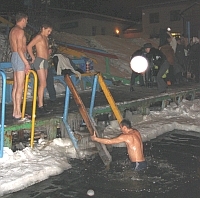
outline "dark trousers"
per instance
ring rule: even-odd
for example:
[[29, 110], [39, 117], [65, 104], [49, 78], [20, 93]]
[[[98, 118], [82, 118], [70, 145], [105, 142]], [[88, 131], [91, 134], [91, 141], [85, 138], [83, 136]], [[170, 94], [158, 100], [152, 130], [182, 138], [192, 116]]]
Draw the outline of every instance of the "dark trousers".
[[162, 77], [169, 68], [170, 65], [169, 65], [168, 61], [164, 61], [164, 62], [161, 66], [158, 72], [157, 77], [157, 82], [158, 90], [159, 92], [163, 92], [166, 91], [167, 87], [167, 85], [163, 78]]
[[168, 71], [169, 69], [169, 73], [167, 75], [167, 80], [171, 81], [172, 84], [174, 84], [176, 80], [175, 77], [175, 70], [173, 65], [170, 65]]
[[197, 59], [191, 61], [192, 72], [195, 76], [195, 82], [197, 82], [198, 84], [199, 80], [200, 70], [199, 60], [195, 60]]
[[49, 96], [50, 100], [54, 101], [56, 98], [56, 91], [54, 85], [54, 77], [53, 79], [54, 73], [54, 69], [53, 67], [49, 67], [48, 70], [46, 82], [47, 82], [47, 86], [46, 87], [49, 94]]
[[132, 70], [131, 79], [130, 85], [133, 86], [135, 85], [135, 80], [139, 75], [139, 81], [140, 85], [144, 85], [144, 83], [143, 76], [139, 73], [137, 73], [133, 71]]

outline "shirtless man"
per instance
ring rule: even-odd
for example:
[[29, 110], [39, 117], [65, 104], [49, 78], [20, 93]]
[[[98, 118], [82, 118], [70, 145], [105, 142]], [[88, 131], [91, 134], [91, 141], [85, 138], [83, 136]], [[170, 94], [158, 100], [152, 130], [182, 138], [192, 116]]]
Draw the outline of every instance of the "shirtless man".
[[28, 20], [28, 16], [26, 14], [22, 13], [18, 13], [16, 16], [16, 24], [11, 30], [9, 36], [9, 40], [11, 48], [12, 53], [11, 62], [14, 73], [13, 76], [14, 80], [12, 93], [13, 107], [13, 118], [16, 120], [21, 120], [21, 110], [22, 94], [24, 87], [25, 72], [26, 73], [28, 73], [31, 68], [25, 56], [26, 52], [26, 39], [23, 28], [25, 28]]
[[[47, 24], [43, 24], [41, 28], [41, 30], [32, 40], [28, 45], [27, 48], [28, 52], [32, 59], [32, 61], [34, 68], [37, 72], [38, 78], [39, 78], [38, 95], [38, 113], [42, 115], [48, 114], [49, 112], [44, 108], [43, 99], [44, 94], [44, 90], [46, 87], [47, 72], [48, 66], [49, 53], [48, 38], [52, 31], [52, 27], [51, 26]], [[36, 48], [36, 57], [34, 56], [33, 51], [33, 47], [35, 46]]]
[[135, 171], [139, 171], [143, 169], [146, 169], [147, 165], [147, 164], [144, 157], [143, 150], [143, 145], [140, 133], [135, 129], [134, 130], [131, 126], [131, 122], [129, 120], [125, 119], [124, 119], [120, 122], [120, 126], [122, 133], [122, 134], [117, 137], [112, 139], [100, 138], [96, 137], [95, 131], [94, 134], [91, 138], [92, 140], [103, 144], [116, 144], [124, 142], [126, 143], [128, 153], [130, 161], [131, 161], [133, 168]]

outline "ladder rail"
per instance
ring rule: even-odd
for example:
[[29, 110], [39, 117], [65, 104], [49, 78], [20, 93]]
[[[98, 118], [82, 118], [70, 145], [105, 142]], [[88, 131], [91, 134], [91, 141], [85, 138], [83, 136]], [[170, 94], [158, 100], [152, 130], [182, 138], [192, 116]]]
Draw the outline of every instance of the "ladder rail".
[[4, 71], [0, 70], [0, 73], [2, 77], [2, 93], [1, 108], [1, 121], [0, 126], [1, 124], [0, 129], [1, 129], [0, 134], [1, 132], [0, 137], [0, 158], [4, 157], [3, 156], [4, 139], [4, 131], [5, 115], [5, 105], [6, 89], [6, 75]]
[[[72, 95], [82, 117], [84, 121], [85, 122], [90, 134], [93, 135], [94, 131], [96, 131], [98, 136], [98, 133], [91, 118], [90, 117], [81, 99], [72, 81], [69, 75], [66, 75], [65, 77], [65, 81]], [[96, 147], [103, 162], [106, 166], [110, 166], [109, 165], [112, 160], [112, 158], [105, 145], [95, 142]], [[74, 137], [72, 138], [71, 138], [73, 143], [75, 146], [76, 150], [78, 150], [79, 152], [78, 146], [75, 144], [77, 143], [75, 139], [74, 141]], [[71, 136], [73, 135], [69, 129], [67, 128], [67, 129], [69, 136]], [[67, 113], [65, 112], [63, 118], [65, 119], [64, 122], [65, 123], [66, 123], [66, 117]], [[66, 107], [68, 106], [66, 106], [64, 110], [65, 111], [68, 111]], [[69, 126], [65, 124], [66, 126], [68, 127]]]

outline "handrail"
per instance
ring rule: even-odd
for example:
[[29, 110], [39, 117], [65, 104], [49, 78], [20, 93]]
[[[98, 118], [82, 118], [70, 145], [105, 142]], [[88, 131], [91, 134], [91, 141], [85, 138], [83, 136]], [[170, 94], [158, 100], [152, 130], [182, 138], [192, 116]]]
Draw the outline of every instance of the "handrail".
[[119, 110], [119, 109], [116, 104], [113, 97], [112, 96], [110, 91], [107, 87], [102, 75], [100, 74], [102, 73], [98, 73], [98, 80], [104, 94], [114, 114], [116, 118], [119, 123], [122, 121], [122, 116]]
[[1, 128], [0, 135], [0, 158], [4, 157], [3, 156], [3, 152], [4, 140], [4, 130], [5, 114], [5, 104], [6, 88], [6, 75], [4, 71], [0, 70], [0, 73], [2, 77], [2, 102], [1, 100], [2, 104], [1, 103], [2, 107], [1, 116], [0, 130]]
[[33, 96], [32, 109], [31, 122], [32, 120], [31, 129], [31, 133], [30, 144], [31, 148], [33, 148], [34, 138], [35, 121], [36, 113], [36, 107], [37, 91], [38, 81], [36, 72], [32, 70], [29, 70], [31, 71], [27, 74], [26, 75], [24, 89], [24, 93], [22, 109], [22, 118], [26, 117], [25, 116], [26, 103], [28, 87], [29, 77], [31, 73], [32, 73], [34, 77], [34, 81]]

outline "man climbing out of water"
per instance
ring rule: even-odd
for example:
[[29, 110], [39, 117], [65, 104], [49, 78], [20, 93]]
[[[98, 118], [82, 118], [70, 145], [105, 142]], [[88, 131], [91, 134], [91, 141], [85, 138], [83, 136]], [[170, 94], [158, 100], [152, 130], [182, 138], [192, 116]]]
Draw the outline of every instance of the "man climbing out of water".
[[131, 127], [131, 123], [129, 120], [125, 119], [123, 119], [120, 123], [120, 127], [122, 132], [119, 136], [111, 139], [97, 137], [95, 132], [94, 130], [94, 135], [92, 136], [91, 137], [92, 140], [103, 144], [115, 144], [122, 143], [122, 142], [126, 143], [128, 153], [130, 161], [131, 161], [133, 169], [136, 171], [139, 171], [143, 169], [146, 169], [147, 165], [147, 164], [144, 157], [143, 150], [143, 145], [141, 136], [138, 130], [134, 129]]

